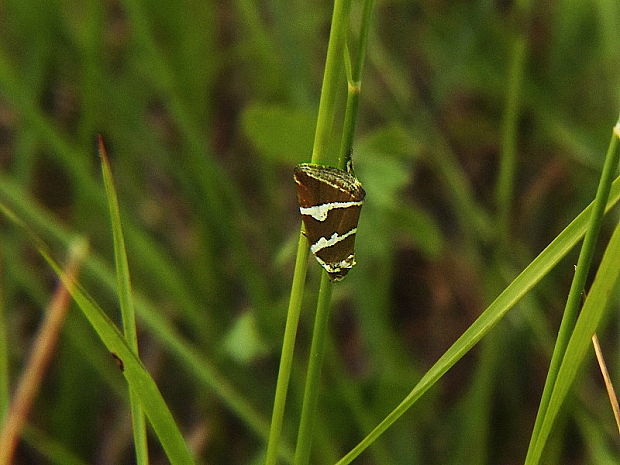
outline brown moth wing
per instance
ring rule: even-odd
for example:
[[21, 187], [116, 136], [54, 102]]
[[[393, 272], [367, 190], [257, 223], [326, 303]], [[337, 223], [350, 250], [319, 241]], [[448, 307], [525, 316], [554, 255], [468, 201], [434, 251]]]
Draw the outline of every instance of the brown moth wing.
[[[297, 193], [300, 206], [307, 207], [324, 203], [338, 201], [362, 201], [365, 196], [365, 192], [359, 180], [345, 171], [336, 168], [305, 163], [296, 166], [294, 172], [294, 177], [297, 184]], [[337, 199], [334, 195], [338, 195]]]
[[296, 167], [294, 176], [297, 187], [297, 195], [300, 208], [305, 209], [323, 206], [317, 219], [317, 209], [312, 210], [315, 215], [302, 213], [302, 218], [306, 235], [311, 245], [312, 250], [317, 259], [333, 280], [341, 280], [355, 263], [354, 252], [355, 232], [361, 210], [361, 203], [365, 196], [365, 192], [360, 182], [355, 177], [343, 170], [311, 164], [301, 164]]

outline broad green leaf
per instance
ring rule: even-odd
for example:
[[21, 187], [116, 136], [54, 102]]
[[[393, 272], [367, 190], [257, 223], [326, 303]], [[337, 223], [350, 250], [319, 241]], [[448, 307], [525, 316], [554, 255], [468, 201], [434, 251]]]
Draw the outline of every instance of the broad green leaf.
[[360, 163], [356, 163], [354, 158], [356, 175], [360, 178], [368, 195], [365, 201], [365, 205], [372, 204], [379, 208], [392, 208], [396, 206], [404, 207], [403, 196], [403, 189], [409, 183], [411, 176], [411, 172], [410, 168], [406, 162], [392, 155], [386, 155], [374, 152], [366, 152], [360, 155]]
[[395, 222], [397, 222], [404, 235], [410, 237], [422, 253], [423, 252], [430, 260], [440, 255], [445, 245], [445, 241], [441, 230], [430, 214], [416, 206], [411, 206], [408, 208], [401, 208], [393, 212]]
[[360, 251], [365, 250], [371, 255], [383, 255], [387, 249], [393, 249], [392, 244], [397, 237], [409, 237], [423, 253], [429, 256], [436, 256], [444, 245], [443, 236], [440, 229], [431, 216], [416, 206], [410, 204], [405, 190], [411, 181], [412, 164], [411, 159], [416, 158], [419, 147], [412, 136], [399, 126], [387, 126], [376, 130], [365, 136], [357, 146], [354, 156], [356, 175], [361, 179], [368, 194], [360, 222], [360, 233], [357, 239]]

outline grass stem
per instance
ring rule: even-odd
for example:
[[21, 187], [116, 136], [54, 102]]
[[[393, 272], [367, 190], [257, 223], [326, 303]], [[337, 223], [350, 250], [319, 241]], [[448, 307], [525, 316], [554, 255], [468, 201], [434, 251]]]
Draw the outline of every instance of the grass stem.
[[526, 464], [539, 464], [552, 430], [557, 421], [561, 409], [565, 402], [589, 351], [592, 339], [600, 323], [609, 311], [620, 281], [620, 227], [620, 223], [617, 223], [598, 267], [582, 309], [578, 316], [561, 361], [544, 414], [539, 430], [534, 438], [535, 444], [526, 458]]
[[[308, 253], [308, 244], [302, 232], [299, 240], [292, 286], [283, 345], [280, 360], [280, 364], [265, 463], [267, 465], [275, 465], [277, 460], [277, 452], [280, 439], [285, 407], [286, 392], [290, 378], [295, 339], [303, 295]], [[327, 149], [332, 125], [336, 111], [336, 96], [339, 83], [339, 59], [342, 55], [344, 47], [346, 29], [348, 24], [350, 4], [351, 0], [335, 0], [323, 80], [312, 153], [311, 162], [318, 164], [330, 164]], [[300, 424], [300, 429], [305, 431], [309, 428]], [[331, 282], [326, 285], [331, 287]], [[326, 279], [324, 275], [322, 281]]]
[[365, 60], [368, 39], [374, 2], [374, 0], [365, 0], [364, 5], [363, 17], [359, 43], [355, 60], [350, 60], [348, 46], [345, 51], [345, 60], [347, 72], [347, 99], [346, 106], [338, 165], [342, 169], [345, 167], [348, 160], [351, 157], [359, 104], [359, 98], [361, 90], [361, 78]]
[[519, 35], [514, 41], [508, 80], [508, 88], [502, 127], [502, 138], [500, 158], [499, 174], [496, 189], [496, 196], [498, 215], [498, 238], [503, 244], [508, 244], [510, 227], [509, 223], [512, 200], [514, 195], [514, 186], [516, 173], [517, 151], [517, 134], [519, 115], [519, 104], [523, 79], [525, 72], [525, 64], [527, 56], [526, 41], [525, 37]]
[[278, 451], [284, 415], [286, 400], [292, 365], [294, 349], [304, 290], [309, 250], [305, 236], [300, 233], [290, 298], [288, 308], [286, 325], [284, 334], [273, 409], [265, 462], [266, 465], [273, 465], [277, 464]]
[[323, 272], [320, 287], [314, 324], [304, 396], [295, 456], [294, 465], [308, 465], [310, 457], [316, 407], [320, 390], [320, 378], [325, 351], [330, 309], [330, 304], [333, 286], [326, 272]]
[[620, 138], [620, 117], [613, 130], [600, 179], [596, 195], [591, 212], [588, 226], [578, 260], [559, 330], [546, 379], [540, 404], [525, 460], [525, 465], [534, 465], [539, 462], [534, 456], [534, 450], [543, 447], [537, 445], [539, 433], [547, 410], [558, 372], [577, 319], [578, 311], [599, 233], [602, 225], [602, 221], [610, 191], [614, 174], [617, 168], [620, 154], [618, 139]]
[[340, 59], [343, 53], [351, 0], [335, 0], [334, 5], [324, 73], [314, 140], [311, 162], [317, 164], [334, 165], [335, 160], [330, 162], [327, 149], [332, 125], [336, 112], [336, 100], [337, 90], [340, 83]]
[[[325, 271], [322, 274], [315, 318], [308, 370], [306, 381], [294, 463], [296, 465], [306, 465], [310, 462], [311, 447], [320, 387], [320, 378], [328, 333], [328, 325], [330, 310], [330, 303], [333, 285]], [[351, 156], [359, 103], [359, 98], [361, 87], [361, 78], [374, 0], [365, 0], [364, 5], [364, 11], [360, 36], [357, 52], [354, 60], [349, 59], [345, 38], [342, 34], [346, 26], [345, 21], [349, 16], [349, 2], [340, 10], [335, 7], [332, 22], [332, 33], [328, 53], [328, 60], [336, 60], [334, 54], [339, 52], [344, 54], [345, 66], [347, 73], [347, 98], [338, 164], [341, 169], [345, 167]], [[326, 65], [325, 79], [328, 77]]]

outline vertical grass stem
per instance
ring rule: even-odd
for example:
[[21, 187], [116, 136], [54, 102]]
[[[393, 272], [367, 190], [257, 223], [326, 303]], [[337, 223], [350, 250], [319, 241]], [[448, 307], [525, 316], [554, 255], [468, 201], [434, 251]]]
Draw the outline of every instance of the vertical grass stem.
[[266, 454], [265, 465], [276, 465], [284, 414], [288, 387], [292, 365], [294, 348], [303, 297], [309, 251], [307, 241], [304, 235], [300, 233], [290, 298], [284, 335], [279, 368], [270, 429]]
[[[269, 436], [265, 461], [265, 465], [276, 465], [285, 408], [286, 394], [290, 378], [294, 346], [304, 289], [304, 284], [307, 266], [308, 250], [308, 243], [302, 233], [299, 239], [294, 273], [281, 355]], [[346, 28], [349, 16], [350, 0], [336, 0], [334, 6], [323, 81], [316, 126], [311, 161], [318, 164], [328, 164], [327, 149], [332, 124], [336, 110], [335, 105], [337, 87], [339, 83], [339, 72], [338, 59], [342, 52]]]
[[[320, 387], [320, 378], [325, 351], [325, 342], [328, 335], [328, 326], [332, 288], [333, 285], [329, 279], [327, 273], [323, 271], [320, 287], [310, 352], [310, 357], [306, 382], [294, 464], [299, 465], [307, 465], [310, 460], [311, 447]], [[357, 53], [354, 60], [350, 60], [344, 37], [340, 38], [340, 42], [337, 48], [343, 53], [347, 72], [347, 98], [338, 163], [339, 168], [344, 168], [351, 156], [359, 103], [359, 96], [361, 88], [361, 78], [374, 0], [365, 0], [364, 5], [364, 10]], [[349, 5], [346, 7], [347, 14], [343, 17], [348, 18]], [[336, 9], [332, 25], [336, 22]]]
[[316, 408], [318, 401], [320, 378], [325, 350], [325, 342], [327, 337], [331, 298], [333, 286], [326, 272], [323, 272], [320, 287], [315, 318], [304, 396], [296, 449], [295, 454], [294, 465], [305, 465], [309, 464]]
[[[320, 102], [311, 161], [318, 164], [334, 165], [335, 160], [329, 160], [327, 149], [332, 125], [336, 111], [336, 93], [339, 82], [339, 60], [345, 49], [345, 38], [348, 26], [351, 0], [335, 0]], [[309, 463], [315, 413], [319, 390], [319, 383], [327, 333], [332, 285], [327, 274], [323, 272], [320, 287], [307, 376], [294, 463], [297, 465]], [[308, 244], [304, 237], [300, 237], [286, 328], [285, 333], [269, 441], [267, 452], [266, 465], [274, 465], [281, 428], [297, 324], [299, 316], [308, 252]], [[366, 0], [364, 6], [364, 16], [358, 53], [352, 65], [347, 61], [348, 87], [348, 95], [340, 154], [338, 164], [342, 169], [350, 156], [359, 99], [360, 79], [366, 47], [371, 13], [374, 0]]]
[[323, 80], [316, 127], [311, 162], [317, 164], [334, 165], [335, 159], [330, 163], [327, 150], [332, 125], [336, 111], [336, 97], [337, 89], [340, 84], [339, 61], [342, 56], [349, 17], [349, 13], [351, 0], [335, 0], [334, 5]]

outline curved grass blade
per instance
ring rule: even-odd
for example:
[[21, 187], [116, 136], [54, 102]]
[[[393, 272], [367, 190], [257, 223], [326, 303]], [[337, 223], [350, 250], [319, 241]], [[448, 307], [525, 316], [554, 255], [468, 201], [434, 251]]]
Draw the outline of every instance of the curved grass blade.
[[[585, 208], [503, 291], [424, 375], [412, 390], [394, 410], [387, 415], [363, 440], [341, 459], [335, 465], [342, 465], [349, 464], [368, 447], [395, 422], [458, 361], [493, 328], [518, 301], [530, 290], [572, 249], [585, 233], [591, 214], [592, 204]], [[620, 198], [620, 178], [616, 178], [612, 186], [606, 211], [616, 204]]]
[[141, 405], [151, 424], [169, 460], [172, 465], [192, 465], [194, 461], [169, 409], [162, 396], [156, 384], [112, 321], [83, 288], [76, 282], [70, 280], [59, 265], [52, 257], [46, 244], [17, 216], [8, 208], [0, 202], [0, 210], [3, 214], [26, 232], [41, 255], [48, 263], [70, 291], [73, 298], [106, 347], [120, 362], [122, 371], [132, 391], [138, 393]]
[[[161, 443], [171, 463], [175, 465], [188, 465], [194, 463], [193, 459], [168, 407], [165, 402], [156, 384], [134, 353], [112, 321], [78, 283], [73, 283], [72, 296], [109, 351], [120, 360], [122, 371], [132, 391], [138, 394], [140, 403]], [[39, 249], [41, 254], [67, 286], [66, 277], [53, 259], [45, 250]]]
[[609, 243], [577, 321], [563, 357], [544, 417], [533, 448], [525, 463], [534, 465], [539, 463], [546, 442], [562, 405], [583, 363], [591, 343], [591, 339], [609, 304], [616, 296], [613, 291], [618, 288], [620, 280], [620, 223], [619, 223]]
[[[221, 372], [213, 361], [197, 351], [188, 340], [175, 331], [169, 321], [157, 311], [156, 307], [145, 295], [135, 292], [134, 297], [138, 317], [146, 329], [175, 357], [179, 360], [188, 373], [222, 401], [224, 405], [247, 425], [259, 437], [265, 439], [269, 436], [269, 424], [262, 413], [253, 406], [227, 377]], [[29, 203], [27, 195], [7, 178], [0, 176], [0, 196], [6, 196], [8, 202], [18, 208], [20, 213], [38, 230], [48, 239], [66, 247], [75, 235], [41, 210]], [[109, 292], [116, 292], [114, 274], [100, 257], [93, 253], [86, 258], [85, 267]], [[278, 454], [288, 463], [292, 463], [293, 455], [290, 446], [281, 443]], [[6, 207], [3, 212], [8, 215], [13, 213]], [[0, 200], [0, 211], [3, 207], [3, 200]], [[180, 305], [185, 308], [184, 298]], [[23, 221], [14, 218], [19, 223], [23, 225]], [[173, 273], [167, 266], [163, 268]], [[304, 247], [305, 253], [309, 251]]]
[[562, 317], [541, 398], [525, 460], [526, 465], [530, 463], [530, 457], [538, 437], [543, 418], [546, 414], [551, 393], [554, 387], [560, 366], [577, 319], [587, 279], [594, 254], [598, 237], [603, 221], [604, 207], [607, 201], [611, 181], [617, 168], [620, 155], [619, 147], [620, 125], [616, 124], [613, 130], [599, 182], [587, 231], [582, 245]]

